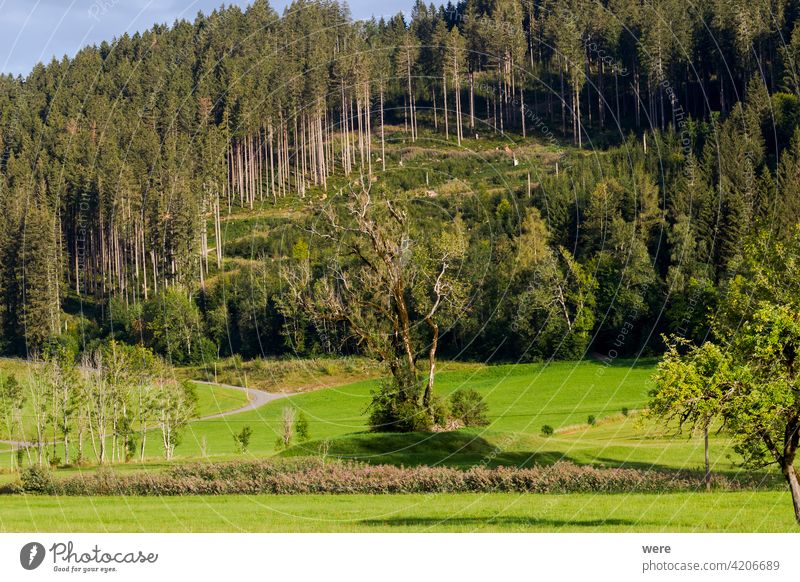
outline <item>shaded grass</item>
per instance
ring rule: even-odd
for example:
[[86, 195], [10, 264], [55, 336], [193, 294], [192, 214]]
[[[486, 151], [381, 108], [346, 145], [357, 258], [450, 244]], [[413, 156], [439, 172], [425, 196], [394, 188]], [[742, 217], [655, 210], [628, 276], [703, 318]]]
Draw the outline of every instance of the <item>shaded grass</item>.
[[235, 496], [142, 498], [138, 497], [104, 497], [82, 498], [19, 496], [3, 497], [0, 531], [95, 532], [129, 532], [150, 531], [173, 532], [482, 532], [798, 532], [793, 518], [789, 494], [781, 492], [716, 492], [710, 493], [592, 495], [588, 494], [554, 495], [513, 494], [364, 495]]
[[[564, 461], [601, 467], [620, 467], [646, 469], [673, 469], [701, 471], [704, 465], [703, 442], [699, 435], [675, 435], [659, 425], [635, 417], [621, 418], [595, 427], [588, 426], [548, 437], [479, 429], [465, 429], [456, 432], [389, 434], [362, 433], [347, 435], [326, 441], [322, 439], [296, 445], [283, 452], [282, 456], [322, 455], [377, 464], [385, 463], [408, 466], [427, 465], [445, 465], [466, 468], [474, 465], [527, 467]], [[740, 456], [734, 452], [730, 440], [723, 435], [712, 434], [710, 441], [711, 470], [731, 477], [741, 473]]]

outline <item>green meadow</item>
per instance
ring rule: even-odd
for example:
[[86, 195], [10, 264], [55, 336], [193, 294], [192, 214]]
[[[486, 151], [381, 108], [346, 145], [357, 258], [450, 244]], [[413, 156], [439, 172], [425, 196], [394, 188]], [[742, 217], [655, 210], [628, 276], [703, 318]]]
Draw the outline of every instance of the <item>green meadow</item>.
[[[373, 464], [475, 466], [531, 466], [564, 460], [593, 466], [702, 470], [703, 446], [700, 435], [682, 434], [645, 420], [640, 411], [646, 404], [655, 360], [617, 361], [611, 367], [594, 361], [509, 365], [448, 366], [437, 377], [436, 392], [444, 397], [461, 387], [475, 388], [488, 402], [489, 426], [445, 432], [394, 434], [368, 432], [365, 413], [377, 380], [367, 380], [293, 394], [250, 411], [190, 422], [176, 451], [176, 462], [215, 461], [275, 456], [311, 456], [357, 460]], [[318, 532], [455, 531], [581, 531], [604, 532], [653, 531], [794, 531], [788, 494], [781, 491], [717, 492], [712, 493], [523, 495], [511, 494], [217, 496], [167, 497], [44, 497], [20, 494], [4, 497], [1, 531], [277, 531]], [[245, 392], [217, 385], [197, 384], [199, 417], [238, 409], [248, 401]], [[282, 450], [277, 443], [283, 409], [288, 406], [307, 417], [311, 438]], [[711, 433], [712, 470], [730, 475], [739, 471], [739, 459], [724, 434]], [[156, 430], [148, 437], [147, 462], [115, 465], [116, 471], [157, 471], [167, 466]], [[232, 435], [249, 425], [254, 433], [247, 454], [237, 453]], [[96, 470], [90, 466], [57, 469], [55, 477]], [[4, 467], [12, 467], [11, 447], [1, 446], [0, 459]], [[17, 477], [6, 468], [0, 482], [10, 482]], [[551, 436], [541, 434], [544, 424], [555, 429]], [[293, 385], [279, 387], [290, 393]]]
[[798, 528], [789, 509], [791, 504], [788, 492], [722, 492], [712, 493], [599, 495], [583, 494], [561, 495], [511, 494], [371, 495], [293, 495], [156, 497], [59, 497], [15, 496], [3, 499], [3, 510], [0, 514], [0, 531], [83, 532], [549, 532], [793, 532]]
[[[206, 457], [219, 459], [237, 455], [232, 435], [247, 425], [254, 431], [248, 453], [253, 456], [274, 455], [319, 454], [321, 448], [350, 457], [347, 447], [367, 446], [367, 455], [354, 455], [369, 462], [436, 463], [473, 463], [476, 452], [481, 456], [499, 446], [504, 450], [519, 452], [521, 447], [536, 445], [548, 447], [559, 440], [558, 434], [543, 441], [539, 436], [546, 423], [557, 430], [585, 425], [590, 414], [600, 419], [610, 416], [620, 416], [623, 408], [633, 411], [645, 405], [653, 361], [634, 364], [630, 362], [608, 367], [594, 362], [477, 366], [440, 373], [437, 377], [437, 393], [444, 397], [461, 387], [473, 388], [481, 393], [488, 403], [490, 424], [480, 429], [467, 429], [451, 433], [432, 433], [404, 435], [368, 433], [367, 411], [372, 391], [377, 388], [377, 380], [363, 381], [302, 393], [272, 402], [261, 408], [236, 415], [191, 423], [176, 454], [183, 457], [199, 457], [205, 447]], [[276, 444], [281, 425], [282, 410], [289, 405], [308, 419], [311, 442], [297, 444], [288, 451], [280, 451]], [[159, 455], [155, 441], [151, 456]]]
[[[250, 411], [212, 419], [191, 421], [175, 453], [178, 460], [226, 460], [240, 457], [232, 437], [247, 425], [254, 431], [246, 457], [324, 455], [375, 463], [449, 465], [464, 467], [476, 464], [527, 466], [564, 460], [592, 465], [700, 469], [703, 461], [702, 440], [695, 435], [679, 434], [643, 420], [638, 411], [646, 404], [655, 360], [617, 361], [612, 367], [593, 361], [463, 367], [437, 375], [436, 392], [444, 397], [461, 387], [474, 388], [487, 399], [489, 426], [440, 433], [380, 434], [368, 432], [366, 411], [378, 380], [361, 381], [287, 396]], [[219, 385], [197, 384], [198, 418], [237, 409], [247, 403], [246, 393]], [[277, 442], [283, 409], [289, 405], [308, 419], [310, 439], [282, 451]], [[712, 459], [716, 471], [735, 472], [737, 460], [725, 436], [712, 435]], [[153, 432], [147, 443], [147, 460], [155, 466], [164, 461], [157, 430]], [[0, 448], [0, 458], [4, 467], [11, 467], [10, 448]], [[547, 437], [542, 434], [542, 426], [550, 425], [556, 433]], [[596, 425], [588, 425], [589, 415], [596, 419]]]

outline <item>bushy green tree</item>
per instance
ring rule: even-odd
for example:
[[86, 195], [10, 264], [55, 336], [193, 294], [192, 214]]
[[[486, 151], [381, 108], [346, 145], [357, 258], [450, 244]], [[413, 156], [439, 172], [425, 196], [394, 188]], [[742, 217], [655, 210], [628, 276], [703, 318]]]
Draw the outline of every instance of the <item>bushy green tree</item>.
[[537, 209], [531, 209], [523, 224], [523, 230], [517, 240], [515, 286], [512, 300], [514, 312], [513, 327], [522, 342], [520, 349], [528, 358], [543, 359], [556, 355], [560, 358], [582, 357], [587, 347], [594, 322], [594, 314], [596, 282], [592, 274], [585, 270], [564, 247], [552, 249], [550, 232]]
[[743, 273], [730, 281], [714, 327], [719, 344], [708, 343], [680, 355], [673, 347], [655, 377], [654, 411], [658, 414], [707, 427], [714, 416], [722, 418], [746, 464], [753, 466], [777, 465], [787, 482], [791, 493], [795, 516], [800, 524], [800, 489], [795, 462], [800, 439], [800, 370], [797, 359], [800, 348], [800, 308], [797, 270], [800, 253], [800, 235], [796, 234], [788, 241], [774, 241], [769, 233], [762, 233], [744, 250], [739, 263]]
[[252, 429], [249, 425], [243, 427], [239, 433], [233, 434], [233, 438], [237, 449], [237, 452], [242, 453], [247, 453], [252, 435]]
[[679, 428], [688, 427], [692, 432], [698, 428], [704, 434], [706, 488], [710, 488], [709, 430], [713, 420], [719, 420], [737, 380], [737, 374], [730, 354], [715, 344], [708, 342], [694, 348], [687, 340], [674, 340], [659, 364], [653, 379], [656, 387], [651, 393], [652, 399], [647, 410], [649, 416], [676, 422]]
[[[323, 266], [312, 270], [309, 257], [298, 261], [283, 273], [288, 283], [282, 304], [287, 317], [299, 310], [319, 328], [324, 324], [344, 325], [354, 342], [366, 353], [386, 365], [392, 377], [375, 396], [371, 418], [375, 429], [404, 430], [412, 419], [416, 427], [431, 423], [431, 409], [439, 339], [443, 327], [452, 323], [464, 309], [469, 286], [459, 268], [466, 252], [465, 227], [460, 217], [446, 224], [438, 220], [431, 220], [415, 206], [413, 200], [399, 192], [373, 192], [369, 186], [362, 183], [349, 194], [345, 205], [327, 204], [318, 211], [323, 219], [313, 230], [316, 244], [327, 245]], [[419, 356], [425, 357], [426, 364], [421, 371], [417, 361]]]

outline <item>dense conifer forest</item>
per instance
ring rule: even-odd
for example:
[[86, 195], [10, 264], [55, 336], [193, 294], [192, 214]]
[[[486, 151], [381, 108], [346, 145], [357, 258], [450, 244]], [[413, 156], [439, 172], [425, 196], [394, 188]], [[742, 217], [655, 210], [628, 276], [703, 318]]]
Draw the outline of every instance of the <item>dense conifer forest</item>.
[[[76, 56], [37, 66], [25, 77], [0, 76], [0, 350], [23, 357], [60, 343], [77, 354], [110, 338], [151, 348], [175, 364], [207, 363], [218, 357], [377, 352], [381, 343], [358, 330], [370, 317], [355, 318], [348, 282], [368, 287], [370, 275], [346, 262], [365, 247], [353, 237], [349, 255], [335, 254], [344, 232], [369, 234], [368, 203], [354, 229], [342, 222], [364, 203], [363, 191], [404, 193], [402, 232], [423, 243], [385, 255], [414, 263], [407, 288], [393, 297], [420, 323], [408, 332], [408, 357], [425, 361], [431, 345], [450, 358], [509, 360], [568, 359], [595, 353], [608, 358], [661, 352], [663, 332], [703, 340], [718, 301], [739, 272], [744, 250], [759, 232], [777, 239], [792, 238], [800, 218], [800, 6], [793, 0], [688, 3], [678, 0], [471, 0], [443, 6], [416, 4], [408, 17], [354, 22], [345, 5], [329, 0], [294, 2], [281, 16], [265, 1], [257, 0], [245, 10], [233, 6], [83, 49]], [[344, 291], [326, 296], [325, 277], [333, 268]], [[356, 303], [365, 306], [380, 293], [361, 291]], [[435, 201], [435, 213], [413, 200]]]

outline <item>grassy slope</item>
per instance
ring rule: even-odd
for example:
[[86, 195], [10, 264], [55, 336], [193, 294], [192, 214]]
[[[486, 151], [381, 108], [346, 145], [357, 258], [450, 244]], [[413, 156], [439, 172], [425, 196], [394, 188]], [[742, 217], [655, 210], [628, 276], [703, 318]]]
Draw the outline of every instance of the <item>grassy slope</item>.
[[89, 498], [14, 496], [3, 499], [3, 511], [0, 515], [0, 531], [79, 532], [83, 531], [122, 532], [152, 531], [171, 532], [225, 531], [308, 532], [507, 531], [516, 532], [567, 531], [590, 532], [796, 532], [798, 527], [794, 522], [788, 492], [735, 492], [731, 493], [711, 493], [602, 495], [464, 494], [428, 495], [347, 495], [175, 497], [103, 497]]
[[[468, 136], [461, 146], [445, 141], [440, 133], [422, 130], [417, 141], [412, 144], [402, 128], [387, 126], [386, 145], [386, 172], [377, 173], [376, 178], [382, 186], [404, 191], [427, 199], [433, 192], [438, 197], [480, 197], [525, 191], [530, 176], [534, 190], [544, 175], [554, 173], [556, 164], [564, 152], [583, 157], [587, 153], [568, 144], [544, 143], [540, 139], [481, 132], [479, 141]], [[310, 187], [305, 198], [289, 197], [257, 201], [253, 209], [232, 205], [222, 217], [222, 234], [225, 256], [221, 272], [212, 264], [207, 283], [211, 284], [225, 282], [236, 276], [245, 265], [253, 266], [263, 255], [270, 256], [270, 250], [282, 245], [286, 226], [303, 220], [313, 202], [350, 186], [353, 179], [337, 175], [329, 178], [327, 192], [320, 187]], [[210, 249], [217, 245], [213, 222], [209, 221], [207, 231]]]
[[198, 400], [197, 405], [197, 416], [201, 418], [203, 417], [241, 408], [247, 404], [249, 400], [247, 394], [242, 391], [222, 386], [216, 386], [204, 384], [196, 384]]
[[[653, 361], [634, 365], [630, 362], [621, 362], [610, 368], [594, 362], [485, 366], [440, 373], [437, 377], [437, 393], [444, 396], [461, 387], [472, 387], [486, 396], [491, 423], [485, 430], [494, 435], [506, 435], [507, 446], [520, 436], [535, 436], [545, 423], [557, 428], [585, 422], [589, 414], [601, 417], [619, 413], [622, 407], [638, 408], [646, 402]], [[367, 428], [365, 412], [370, 401], [370, 393], [378, 384], [372, 380], [300, 394], [271, 403], [260, 409], [225, 418], [192, 423], [177, 453], [183, 456], [197, 456], [200, 451], [199, 444], [204, 436], [210, 456], [229, 456], [236, 452], [231, 434], [247, 424], [254, 430], [249, 453], [257, 455], [274, 454], [283, 407], [292, 405], [309, 419], [311, 438], [317, 441], [365, 432]], [[357, 438], [377, 439], [376, 435], [365, 435]], [[316, 445], [312, 443], [309, 452], [316, 452]]]
[[[379, 365], [373, 361], [362, 357], [283, 359], [264, 359], [260, 358], [242, 361], [242, 358], [228, 357], [208, 366], [191, 366], [176, 368], [176, 375], [182, 378], [210, 381], [264, 390], [268, 392], [301, 392], [354, 382], [378, 376], [381, 370]], [[464, 367], [468, 364], [457, 364]]]

